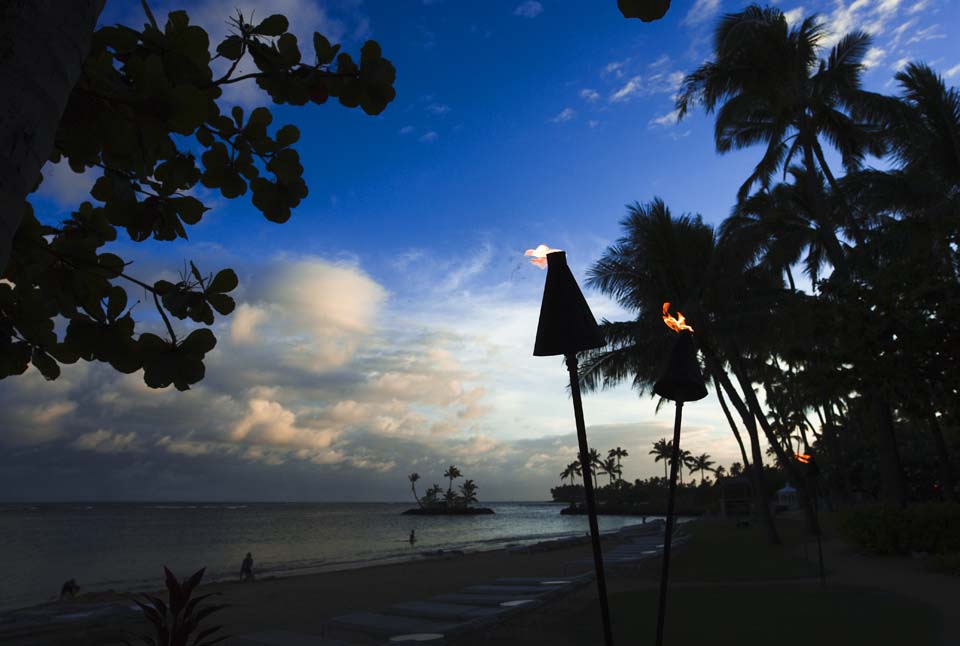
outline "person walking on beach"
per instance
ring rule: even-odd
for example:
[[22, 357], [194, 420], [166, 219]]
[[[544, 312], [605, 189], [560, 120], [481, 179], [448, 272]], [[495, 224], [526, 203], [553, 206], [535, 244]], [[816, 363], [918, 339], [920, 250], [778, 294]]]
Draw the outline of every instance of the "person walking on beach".
[[415, 544], [417, 540], [415, 534], [415, 530], [411, 530], [409, 538], [409, 542], [412, 547]]
[[253, 559], [252, 555], [249, 551], [243, 560], [240, 573], [240, 581], [242, 582], [248, 580], [256, 580], [252, 570], [253, 566]]
[[60, 594], [60, 600], [71, 599], [71, 600], [75, 598], [79, 592], [80, 588], [75, 579], [71, 579], [63, 583]]

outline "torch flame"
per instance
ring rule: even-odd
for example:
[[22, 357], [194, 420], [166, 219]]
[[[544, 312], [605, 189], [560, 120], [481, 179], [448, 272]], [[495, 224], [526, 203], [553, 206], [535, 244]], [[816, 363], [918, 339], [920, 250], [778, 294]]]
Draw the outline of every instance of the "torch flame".
[[541, 269], [547, 269], [547, 254], [562, 250], [556, 249], [551, 249], [548, 245], [540, 244], [534, 249], [527, 249], [524, 255], [530, 257], [531, 263], [537, 266]]
[[809, 454], [795, 454], [794, 456], [796, 460], [803, 464], [809, 464], [812, 458]]
[[684, 315], [677, 311], [677, 317], [675, 318], [669, 314], [670, 303], [666, 301], [663, 305], [662, 314], [663, 321], [668, 327], [676, 332], [689, 331], [690, 333], [694, 331], [692, 327], [686, 324]]

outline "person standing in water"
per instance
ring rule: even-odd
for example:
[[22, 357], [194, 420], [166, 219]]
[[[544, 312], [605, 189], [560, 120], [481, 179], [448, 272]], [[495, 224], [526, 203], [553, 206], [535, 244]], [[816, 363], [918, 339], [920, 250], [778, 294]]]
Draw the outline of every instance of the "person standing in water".
[[252, 570], [253, 566], [253, 560], [252, 555], [249, 551], [243, 560], [240, 573], [240, 581], [242, 582], [248, 580], [256, 580]]
[[412, 547], [415, 544], [417, 540], [415, 534], [415, 530], [411, 530], [409, 538], [409, 542]]

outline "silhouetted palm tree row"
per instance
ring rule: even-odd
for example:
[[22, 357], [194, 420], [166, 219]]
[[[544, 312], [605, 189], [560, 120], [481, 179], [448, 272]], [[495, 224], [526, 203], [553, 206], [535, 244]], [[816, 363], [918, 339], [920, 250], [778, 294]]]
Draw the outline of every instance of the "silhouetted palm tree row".
[[466, 479], [460, 487], [458, 492], [453, 490], [453, 481], [462, 477], [460, 470], [456, 466], [452, 465], [444, 472], [443, 477], [449, 480], [448, 489], [444, 492], [439, 484], [435, 484], [427, 490], [423, 498], [418, 497], [416, 491], [416, 483], [421, 478], [417, 472], [411, 473], [408, 477], [415, 500], [421, 508], [441, 506], [452, 507], [466, 507], [476, 502], [478, 487], [472, 479]]
[[[702, 367], [739, 445], [744, 472], [753, 480], [757, 508], [764, 515], [771, 543], [779, 540], [770, 514], [763, 472], [763, 439], [798, 490], [813, 528], [812, 486], [794, 455], [799, 451], [816, 453], [830, 498], [843, 502], [855, 488], [897, 503], [938, 495], [955, 498], [951, 448], [943, 428], [954, 431], [960, 423], [960, 397], [952, 373], [960, 360], [960, 94], [923, 63], [911, 63], [895, 75], [901, 95], [887, 96], [863, 90], [860, 82], [871, 37], [859, 31], [847, 34], [828, 50], [823, 48], [824, 26], [815, 15], [790, 28], [780, 9], [754, 6], [722, 18], [715, 29], [713, 57], [686, 77], [676, 102], [681, 117], [698, 105], [715, 116], [715, 140], [718, 153], [763, 144], [763, 156], [740, 188], [729, 217], [716, 230], [697, 215], [675, 215], [659, 197], [629, 206], [621, 238], [589, 269], [589, 285], [614, 298], [635, 317], [631, 321], [601, 323], [607, 346], [583, 354], [582, 386], [596, 390], [629, 381], [640, 394], [650, 393], [676, 337], [661, 323], [661, 305], [669, 300], [694, 328]], [[902, 462], [905, 445], [914, 457], [929, 454], [939, 470], [916, 468], [907, 483]], [[668, 442], [660, 440], [651, 452], [666, 464]], [[804, 272], [810, 287], [798, 290], [794, 271]], [[881, 170], [865, 165], [871, 156], [881, 159]], [[710, 471], [707, 458], [695, 470]]]
[[[701, 476], [701, 484], [706, 473], [716, 471], [712, 466], [716, 463], [711, 460], [709, 454], [704, 453], [695, 457], [690, 451], [681, 448], [679, 452], [679, 460], [681, 467], [679, 471], [681, 485], [683, 480], [683, 467], [686, 467], [691, 475], [699, 472]], [[672, 458], [673, 448], [673, 441], [662, 438], [653, 443], [653, 447], [647, 454], [653, 455], [655, 462], [664, 461], [664, 482], [668, 480], [668, 466]]]
[[[607, 457], [603, 458], [597, 449], [590, 449], [588, 459], [591, 474], [594, 478], [601, 473], [608, 475], [612, 486], [622, 481], [622, 472], [621, 459], [629, 456], [629, 452], [620, 447], [608, 450]], [[578, 459], [568, 464], [560, 474], [561, 485], [569, 478], [572, 483], [576, 475], [582, 477], [583, 470], [582, 461]]]

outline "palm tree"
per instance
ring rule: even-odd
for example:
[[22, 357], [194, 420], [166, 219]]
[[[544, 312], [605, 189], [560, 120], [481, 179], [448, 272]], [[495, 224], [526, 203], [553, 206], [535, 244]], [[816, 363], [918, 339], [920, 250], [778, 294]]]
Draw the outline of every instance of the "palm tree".
[[714, 473], [718, 481], [726, 475], [726, 469], [721, 464], [715, 468]]
[[582, 476], [582, 470], [581, 463], [578, 459], [568, 464], [564, 471], [571, 480], [572, 484], [575, 476]]
[[616, 458], [619, 478], [622, 480], [622, 476], [621, 459], [629, 456], [629, 452], [619, 446], [615, 448], [608, 451], [608, 457]]
[[590, 473], [594, 480], [595, 481], [599, 471], [603, 469], [603, 460], [598, 450], [594, 448], [589, 449], [588, 461]]
[[672, 455], [672, 441], [662, 438], [653, 443], [653, 449], [647, 453], [655, 456], [655, 462], [664, 461], [664, 481], [666, 482], [668, 478], [667, 468]]
[[609, 484], [613, 485], [620, 471], [620, 467], [618, 466], [615, 458], [611, 456], [601, 461], [601, 467], [604, 473], [608, 475], [610, 481]]
[[411, 484], [411, 488], [416, 501], [421, 508], [424, 506], [417, 495], [415, 487], [416, 482], [421, 478], [418, 473], [414, 472], [407, 477]]
[[701, 486], [704, 481], [704, 476], [706, 472], [717, 472], [721, 467], [714, 469], [713, 466], [715, 462], [711, 460], [708, 454], [705, 453], [698, 456], [695, 456], [692, 461], [691, 475], [699, 471], [701, 475]]
[[456, 466], [452, 465], [444, 472], [443, 477], [449, 478], [449, 484], [447, 492], [447, 499], [450, 500], [455, 497], [452, 486], [453, 480], [462, 477], [460, 470]]
[[683, 485], [683, 469], [686, 467], [692, 475], [693, 472], [694, 458], [691, 452], [688, 450], [681, 448], [678, 455], [679, 461], [679, 465], [678, 469], [680, 477], [680, 484]]
[[773, 345], [780, 337], [776, 315], [783, 286], [782, 275], [754, 265], [754, 254], [738, 246], [723, 243], [698, 215], [673, 216], [663, 201], [657, 198], [648, 203], [629, 205], [627, 217], [621, 222], [624, 233], [589, 270], [587, 284], [616, 299], [622, 307], [636, 315], [631, 322], [602, 322], [601, 330], [608, 345], [582, 354], [581, 383], [587, 391], [611, 387], [628, 380], [641, 395], [651, 391], [673, 345], [674, 334], [662, 322], [662, 304], [669, 300], [693, 324], [706, 375], [715, 377], [744, 424], [755, 462], [750, 473], [771, 544], [780, 541], [766, 502], [768, 488], [763, 485], [762, 454], [757, 417], [760, 403], [736, 389], [727, 371], [749, 346]]
[[423, 499], [425, 506], [430, 507], [438, 504], [439, 498], [443, 491], [441, 486], [436, 483], [426, 491]]
[[743, 471], [743, 465], [739, 462], [734, 462], [730, 468], [730, 473], [731, 477], [738, 477], [742, 475]]
[[767, 145], [764, 155], [739, 191], [739, 198], [747, 197], [754, 183], [766, 188], [779, 168], [789, 168], [795, 155], [801, 155], [805, 169], [810, 172], [821, 171], [836, 191], [838, 184], [826, 161], [820, 141], [824, 137], [837, 149], [848, 172], [859, 168], [866, 154], [881, 155], [884, 151], [883, 141], [868, 123], [855, 120], [853, 113], [867, 95], [861, 89], [862, 63], [872, 41], [866, 33], [858, 31], [846, 35], [832, 48], [826, 60], [819, 60], [825, 29], [817, 16], [810, 16], [791, 29], [781, 9], [751, 5], [741, 12], [728, 14], [719, 21], [714, 34], [714, 57], [685, 77], [676, 105], [680, 119], [696, 104], [702, 104], [708, 113], [716, 112], [715, 133], [716, 148], [720, 154], [761, 143]]
[[468, 479], [460, 486], [461, 497], [461, 501], [466, 508], [472, 503], [477, 501], [476, 491], [479, 489], [472, 479]]

